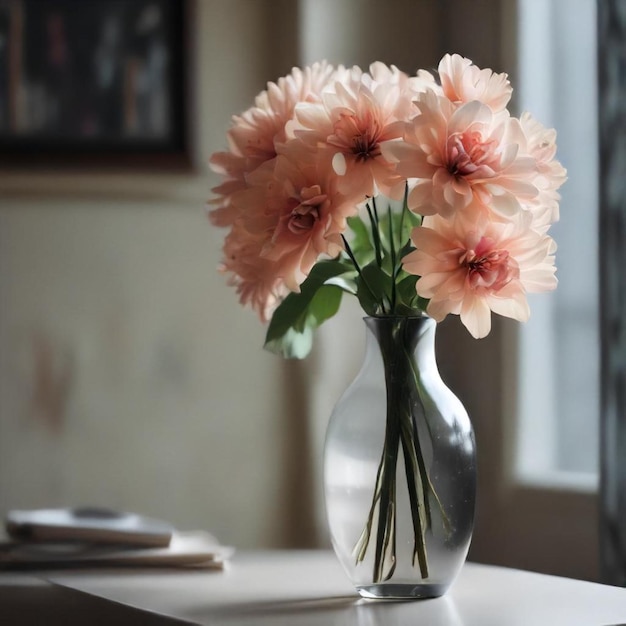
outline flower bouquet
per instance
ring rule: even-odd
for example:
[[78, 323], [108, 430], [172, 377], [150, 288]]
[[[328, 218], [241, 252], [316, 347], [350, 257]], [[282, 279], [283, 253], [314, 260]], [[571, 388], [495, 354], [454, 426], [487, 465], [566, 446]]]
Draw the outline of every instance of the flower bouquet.
[[[213, 154], [209, 164], [223, 178], [209, 203], [211, 223], [227, 229], [221, 268], [237, 291], [242, 304], [251, 306], [268, 325], [265, 347], [287, 357], [304, 358], [311, 348], [314, 329], [337, 312], [344, 294], [355, 295], [368, 317], [407, 318], [426, 315], [438, 322], [455, 313], [475, 339], [489, 334], [492, 312], [524, 322], [530, 316], [526, 293], [555, 289], [554, 241], [547, 232], [558, 217], [560, 188], [566, 172], [556, 159], [555, 131], [545, 128], [527, 112], [516, 118], [506, 109], [513, 92], [506, 75], [479, 68], [460, 55], [445, 55], [438, 66], [438, 79], [423, 69], [412, 76], [377, 61], [366, 71], [320, 63], [294, 70], [258, 95], [253, 106], [233, 119], [228, 134], [229, 150]], [[396, 554], [388, 539], [394, 518], [377, 509], [383, 500], [393, 509], [393, 499], [384, 485], [377, 483], [369, 517], [355, 551], [358, 560], [365, 558], [371, 534], [378, 534], [374, 580], [389, 577]], [[438, 499], [433, 488], [430, 501], [422, 488], [424, 463], [417, 448], [414, 474], [407, 473], [415, 530], [416, 554], [423, 576], [427, 576], [423, 510]], [[385, 442], [380, 467], [406, 443], [401, 419]], [[369, 533], [376, 519], [379, 533]]]

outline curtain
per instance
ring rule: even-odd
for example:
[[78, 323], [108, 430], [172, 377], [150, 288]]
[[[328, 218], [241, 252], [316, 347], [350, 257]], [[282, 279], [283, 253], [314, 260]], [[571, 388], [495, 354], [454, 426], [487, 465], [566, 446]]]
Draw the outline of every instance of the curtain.
[[600, 235], [602, 244], [600, 252], [601, 378], [602, 405], [601, 410], [601, 573], [605, 582], [626, 587], [626, 271], [626, 135], [626, 4], [620, 0], [598, 0], [598, 33], [599, 49], [598, 64], [600, 84], [599, 111], [600, 136]]

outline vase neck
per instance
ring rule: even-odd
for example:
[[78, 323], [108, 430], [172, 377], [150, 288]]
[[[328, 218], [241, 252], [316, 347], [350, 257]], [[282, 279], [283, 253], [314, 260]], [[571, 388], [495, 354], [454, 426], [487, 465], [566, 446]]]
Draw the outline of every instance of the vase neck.
[[421, 317], [389, 317], [368, 317], [364, 320], [370, 334], [375, 338], [379, 348], [383, 351], [387, 349], [403, 349], [420, 357], [420, 359], [434, 357], [436, 322], [431, 318], [425, 316]]

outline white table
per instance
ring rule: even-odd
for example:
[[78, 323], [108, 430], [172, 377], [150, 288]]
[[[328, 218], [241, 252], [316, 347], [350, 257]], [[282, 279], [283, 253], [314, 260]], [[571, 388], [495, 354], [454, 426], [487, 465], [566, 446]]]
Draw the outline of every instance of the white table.
[[443, 598], [403, 602], [363, 600], [355, 593], [332, 553], [324, 551], [274, 551], [236, 554], [224, 571], [182, 570], [89, 570], [0, 574], [0, 624], [170, 624], [183, 623], [227, 625], [321, 625], [400, 626], [405, 624], [420, 626], [609, 626], [626, 624], [626, 589], [491, 566], [468, 563], [449, 592]]

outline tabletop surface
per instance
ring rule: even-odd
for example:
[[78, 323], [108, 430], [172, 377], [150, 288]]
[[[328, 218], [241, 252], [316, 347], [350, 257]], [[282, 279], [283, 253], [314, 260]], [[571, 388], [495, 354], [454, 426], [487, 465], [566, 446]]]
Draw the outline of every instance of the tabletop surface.
[[[330, 625], [391, 626], [404, 624], [438, 626], [626, 626], [626, 589], [498, 567], [467, 563], [452, 587], [444, 597], [429, 600], [399, 601], [364, 600], [357, 595], [331, 552], [321, 551], [238, 552], [222, 571], [183, 569], [72, 570], [0, 574], [0, 624], [57, 623], [85, 623], [172, 624], [181, 623], [239, 625]], [[47, 622], [38, 622], [36, 610], [47, 614]], [[52, 615], [64, 617], [62, 622], [49, 620]], [[82, 621], [89, 614], [89, 622]]]

